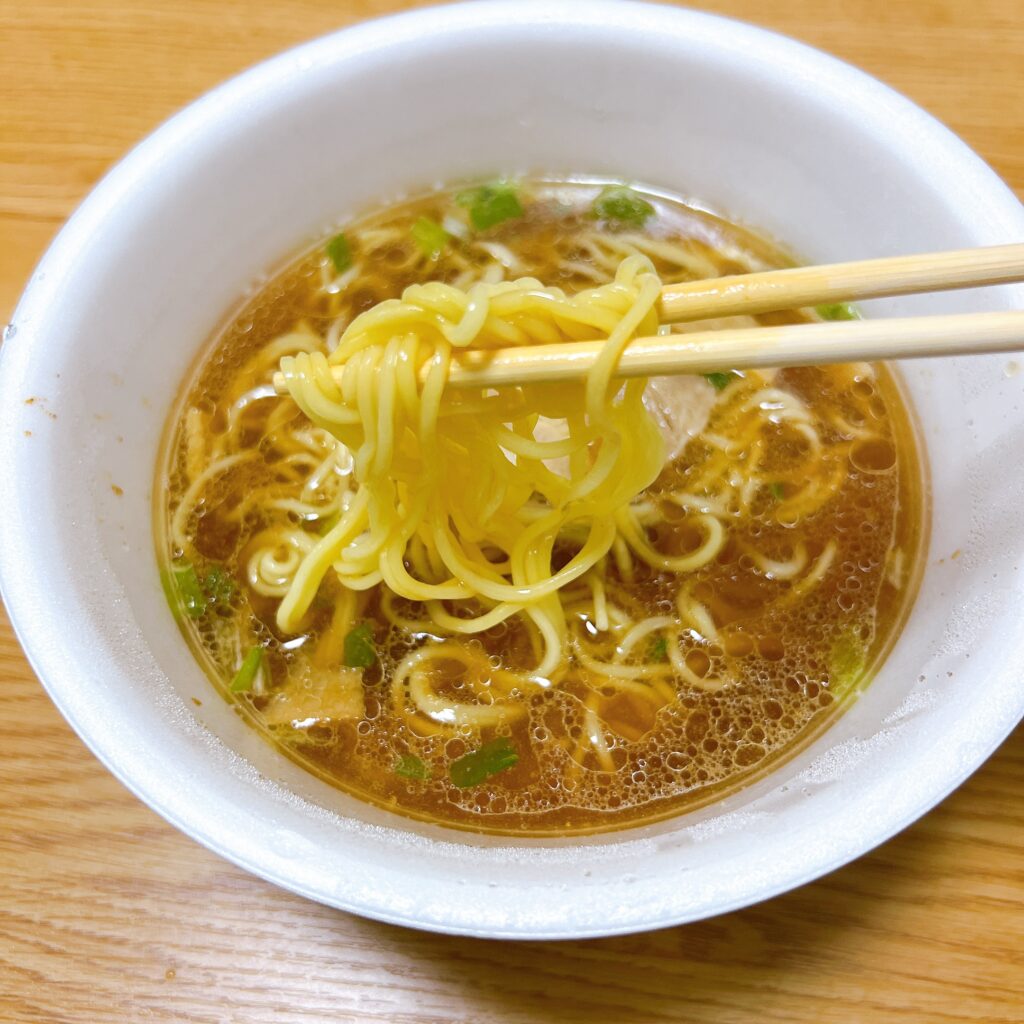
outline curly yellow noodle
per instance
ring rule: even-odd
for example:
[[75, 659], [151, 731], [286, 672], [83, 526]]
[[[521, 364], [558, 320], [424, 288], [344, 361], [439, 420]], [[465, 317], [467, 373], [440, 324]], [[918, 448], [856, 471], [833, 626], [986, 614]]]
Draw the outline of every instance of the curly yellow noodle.
[[[647, 259], [633, 255], [622, 262], [612, 283], [570, 297], [532, 279], [471, 286], [466, 292], [440, 282], [410, 286], [399, 300], [386, 301], [354, 319], [329, 357], [304, 351], [282, 358], [281, 367], [289, 392], [309, 418], [353, 452], [357, 499], [301, 566], [278, 610], [278, 626], [287, 633], [296, 630], [326, 572], [333, 569], [346, 587], [376, 572], [392, 592], [409, 600], [429, 602], [428, 613], [437, 626], [460, 632], [481, 631], [511, 615], [528, 615], [543, 641], [537, 675], [555, 672], [565, 656], [565, 619], [557, 592], [592, 569], [608, 553], [616, 539], [615, 512], [653, 482], [665, 459], [660, 433], [642, 404], [643, 381], [620, 387], [613, 378], [619, 355], [638, 330], [655, 331], [660, 283]], [[445, 388], [452, 350], [471, 346], [480, 349], [585, 338], [606, 340], [596, 367], [583, 388], [541, 386], [519, 389], [523, 413], [517, 415], [504, 395], [449, 396]], [[439, 602], [479, 597], [499, 605], [471, 618], [450, 615]], [[567, 433], [562, 441], [538, 441], [534, 435], [538, 415], [565, 420]], [[461, 428], [446, 414], [468, 401], [477, 403], [475, 430]], [[551, 564], [558, 546], [569, 541], [579, 545], [574, 555], [556, 571]], [[570, 458], [570, 479], [554, 474], [544, 460], [565, 456]], [[523, 513], [539, 497], [543, 514]], [[341, 366], [340, 384], [330, 371]]]
[[[652, 499], [641, 496], [662, 470], [666, 453], [661, 433], [642, 402], [646, 382], [616, 379], [617, 362], [633, 336], [658, 331], [656, 308], [661, 284], [644, 250], [678, 267], [682, 281], [704, 270], [700, 254], [630, 236], [613, 242], [595, 235], [586, 244], [615, 280], [570, 296], [530, 278], [509, 281], [478, 278], [465, 289], [441, 281], [415, 285], [328, 333], [329, 356], [310, 343], [306, 327], [282, 339], [280, 368], [289, 393], [319, 433], [290, 453], [319, 481], [335, 470], [352, 473], [324, 494], [315, 488], [287, 508], [301, 517], [341, 513], [333, 528], [306, 552], [286, 538], [256, 550], [249, 571], [267, 594], [284, 592], [276, 622], [284, 633], [298, 632], [321, 584], [331, 572], [346, 591], [363, 591], [381, 583], [380, 609], [385, 621], [427, 641], [404, 657], [391, 679], [392, 701], [411, 727], [423, 734], [503, 725], [524, 712], [523, 691], [557, 684], [574, 665], [599, 685], [634, 693], [659, 707], [674, 699], [672, 680], [701, 690], [717, 689], [728, 680], [700, 677], [685, 663], [685, 645], [718, 636], [710, 613], [682, 584], [677, 599], [678, 616], [652, 615], [609, 584], [606, 566], [628, 585], [642, 572], [690, 574], [713, 562], [726, 544], [726, 521], [787, 486], [775, 511], [779, 519], [809, 515], [841, 486], [844, 473], [837, 459], [826, 473], [793, 471], [783, 480], [762, 469], [768, 429], [787, 429], [805, 445], [807, 464], [823, 462], [822, 440], [804, 403], [754, 370], [742, 375], [717, 402], [707, 429], [698, 437], [706, 456], [694, 462], [683, 486]], [[453, 352], [600, 339], [605, 345], [583, 384], [539, 385], [494, 391], [449, 391], [446, 386]], [[501, 673], [503, 684], [464, 703], [436, 691], [432, 683], [436, 659], [458, 660], [471, 676], [482, 653], [469, 650], [464, 639], [514, 618], [525, 627], [535, 661], [533, 668]], [[790, 593], [813, 587], [828, 568], [827, 552], [807, 571], [807, 554], [799, 544], [786, 562], [749, 550], [760, 571], [791, 583]], [[698, 548], [680, 556], [659, 552], [648, 531], [662, 522], [671, 505], [702, 534]], [[604, 767], [612, 759], [595, 703], [584, 706], [584, 734]], [[655, 634], [668, 646], [664, 662], [636, 655]], [[401, 612], [395, 601], [412, 602], [416, 612]]]

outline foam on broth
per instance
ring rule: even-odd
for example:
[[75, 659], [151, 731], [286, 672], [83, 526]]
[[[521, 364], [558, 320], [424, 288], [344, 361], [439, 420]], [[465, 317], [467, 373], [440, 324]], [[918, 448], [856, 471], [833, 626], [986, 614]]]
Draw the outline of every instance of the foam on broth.
[[[426, 638], [411, 636], [383, 616], [379, 587], [369, 592], [359, 617], [371, 625], [378, 662], [363, 672], [364, 704], [358, 717], [270, 723], [274, 692], [294, 684], [299, 662], [337, 668], [343, 655], [330, 629], [339, 584], [328, 577], [299, 636], [281, 636], [273, 622], [277, 601], [250, 587], [246, 567], [262, 533], [279, 521], [317, 533], [290, 508], [245, 505], [282, 473], [273, 433], [292, 421], [282, 399], [262, 395], [239, 406], [239, 397], [265, 385], [268, 366], [259, 356], [276, 337], [304, 321], [320, 334], [418, 281], [486, 275], [533, 276], [571, 292], [607, 278], [591, 240], [603, 231], [612, 245], [643, 246], [665, 281], [788, 265], [792, 261], [764, 239], [666, 196], [648, 196], [658, 214], [640, 229], [596, 225], [590, 215], [594, 186], [537, 180], [523, 185], [523, 215], [483, 232], [472, 248], [425, 259], [409, 234], [420, 217], [444, 224], [456, 207], [451, 192], [439, 192], [372, 213], [344, 229], [356, 258], [356, 273], [335, 275], [318, 244], [262, 286], [212, 339], [170, 423], [156, 506], [159, 553], [168, 566], [180, 555], [167, 524], [196, 478], [196, 428], [211, 438], [232, 430], [233, 443], [244, 457], [198, 489], [185, 527], [199, 577], [222, 572], [232, 580], [221, 601], [198, 617], [179, 616], [183, 632], [214, 684], [281, 750], [334, 785], [404, 814], [480, 831], [565, 834], [630, 826], [689, 810], [749, 782], [814, 738], [870, 676], [898, 635], [915, 588], [925, 532], [921, 465], [908, 413], [893, 375], [884, 365], [787, 369], [773, 376], [770, 388], [794, 397], [811, 416], [824, 448], [816, 470], [839, 481], [818, 508], [789, 520], [808, 451], [784, 424], [763, 423], [745, 443], [744, 378], [730, 379], [711, 402], [707, 420], [649, 490], [646, 499], [667, 504], [655, 541], [661, 551], [682, 554], [696, 542], [684, 515], [673, 515], [666, 496], [698, 487], [709, 466], [739, 464], [755, 450], [772, 483], [754, 494], [747, 513], [730, 521], [728, 541], [712, 563], [686, 576], [646, 571], [627, 582], [607, 570], [636, 617], [679, 616], [681, 591], [712, 622], [682, 656], [691, 679], [725, 681], [717, 691], [690, 685], [682, 674], [671, 679], [672, 698], [658, 706], [627, 691], [604, 688], [597, 670], [575, 663], [559, 685], [530, 699], [529, 713], [505, 730], [518, 762], [476, 786], [454, 786], [449, 766], [493, 736], [420, 734], [390, 705], [388, 681], [397, 662]], [[530, 639], [511, 619], [467, 641], [497, 669], [530, 664]], [[244, 652], [253, 642], [263, 645], [266, 675], [260, 692], [233, 694], [227, 690]], [[453, 661], [438, 687], [464, 699], [481, 683]], [[799, 322], [812, 314], [796, 312], [759, 317], [761, 323]], [[604, 755], [586, 745], [597, 715]], [[395, 769], [404, 762], [417, 765], [414, 778]], [[390, 617], [414, 611], [391, 601]], [[681, 248], [688, 254], [684, 267], [672, 255]], [[573, 627], [594, 633], [584, 616]], [[800, 551], [805, 565], [792, 576]]]

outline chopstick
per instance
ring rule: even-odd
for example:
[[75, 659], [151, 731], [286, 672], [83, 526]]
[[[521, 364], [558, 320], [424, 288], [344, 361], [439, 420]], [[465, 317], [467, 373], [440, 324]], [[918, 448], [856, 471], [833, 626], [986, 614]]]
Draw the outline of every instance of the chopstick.
[[[616, 375], [622, 378], [718, 372], [768, 366], [777, 367], [989, 353], [1024, 350], [1024, 311], [1015, 311], [861, 321], [825, 322], [668, 335], [634, 339], [620, 357]], [[448, 386], [462, 388], [504, 387], [546, 382], [578, 380], [586, 376], [595, 363], [603, 342], [579, 342], [483, 351], [467, 351], [452, 355]]]
[[736, 315], [748, 315], [856, 300], [1024, 281], [1024, 244], [1007, 245], [866, 260], [753, 273], [669, 285], [663, 288], [659, 316], [662, 323], [681, 322]]
[[[1024, 311], [1015, 311], [861, 321], [825, 322], [675, 334], [634, 339], [619, 359], [616, 376], [623, 378], [718, 372], [768, 366], [777, 367], [991, 353], [1024, 350]], [[599, 341], [531, 346], [493, 350], [472, 350], [453, 353], [447, 385], [457, 388], [509, 387], [544, 382], [572, 381], [584, 378], [596, 362], [604, 343]], [[274, 385], [279, 393], [287, 393], [282, 373], [274, 374]]]
[[[1024, 350], [1024, 311], [1015, 311], [859, 321], [821, 322], [688, 333], [634, 339], [619, 359], [616, 375], [620, 378], [719, 372], [724, 370], [977, 354]], [[663, 287], [659, 315], [663, 323], [756, 314], [860, 299], [1024, 281], [1024, 244], [1009, 245], [761, 272], [671, 285]], [[453, 387], [484, 388], [583, 379], [594, 365], [604, 342], [597, 341], [453, 352], [448, 384]], [[282, 374], [276, 373], [273, 384], [279, 393], [287, 391]]]

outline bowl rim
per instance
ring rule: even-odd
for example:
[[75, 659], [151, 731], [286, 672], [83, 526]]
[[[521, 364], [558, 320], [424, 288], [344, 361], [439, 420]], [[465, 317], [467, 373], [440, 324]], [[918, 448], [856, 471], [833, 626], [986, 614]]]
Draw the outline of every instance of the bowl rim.
[[[554, 0], [527, 8], [515, 0], [476, 0], [398, 13], [349, 26], [291, 48], [244, 71], [200, 96], [142, 140], [105, 174], [53, 240], [32, 275], [12, 318], [13, 324], [30, 317], [41, 324], [95, 227], [196, 133], [207, 134], [239, 107], [287, 85], [303, 73], [303, 66], [344, 60], [350, 54], [388, 47], [427, 32], [434, 35], [459, 29], [489, 30], [513, 20], [547, 26], [582, 27], [627, 10], [651, 24], [670, 24], [712, 39], [720, 48], [763, 53], [767, 47], [784, 58], [788, 67], [812, 78], [818, 76], [858, 97], [862, 104], [877, 99], [944, 157], [943, 178], [956, 177], [962, 188], [1024, 232], [1024, 209], [1008, 186], [958, 136], [913, 102], [866, 73], [822, 51], [775, 32], [716, 14], [626, 0]], [[615, 926], [574, 927], [545, 931], [531, 930], [527, 922], [503, 930], [423, 920], [414, 913], [404, 914], [371, 897], [332, 898], [261, 862], [249, 842], [224, 843], [211, 832], [201, 810], [191, 818], [178, 813], [167, 793], [140, 780], [118, 758], [114, 738], [90, 727], [62, 698], [60, 641], [37, 629], [33, 612], [44, 595], [45, 583], [33, 576], [32, 563], [4, 531], [0, 531], [0, 589], [14, 630], [33, 669], [56, 706], [94, 755], [137, 797], [186, 834], [228, 860], [290, 891], [375, 920], [452, 934], [545, 939], [594, 937], [650, 930], [729, 911], [767, 899], [826, 874], [898, 833], [948, 795], [996, 749], [1018, 722], [1022, 710], [1008, 706], [968, 761], [952, 760], [946, 772], [934, 775], [909, 811], [895, 818], [867, 823], [852, 853], [845, 847], [787, 874], [698, 914], [682, 917], [668, 906], [663, 917]], [[0, 403], [14, 398], [16, 383], [0, 346]], [[0, 464], [14, 440], [0, 435]]]

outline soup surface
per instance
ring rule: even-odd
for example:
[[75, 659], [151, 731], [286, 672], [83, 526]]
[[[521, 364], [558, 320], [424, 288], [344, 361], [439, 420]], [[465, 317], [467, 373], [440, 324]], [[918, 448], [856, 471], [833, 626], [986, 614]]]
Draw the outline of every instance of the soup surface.
[[[651, 261], [664, 283], [787, 265], [788, 258], [760, 237], [673, 198], [597, 184], [529, 180], [516, 184], [437, 192], [364, 215], [260, 285], [211, 341], [171, 420], [157, 492], [157, 541], [169, 601], [196, 656], [220, 692], [286, 754], [342, 789], [400, 812], [458, 827], [513, 833], [569, 833], [624, 827], [685, 811], [746, 783], [812, 739], [868, 680], [897, 635], [914, 590], [925, 532], [921, 469], [907, 410], [887, 368], [864, 364], [708, 375], [650, 382], [643, 398], [663, 433], [667, 455], [660, 477], [635, 502], [643, 538], [619, 538], [595, 569], [562, 589], [566, 657], [552, 677], [520, 684], [537, 660], [538, 638], [527, 617], [514, 615], [472, 635], [441, 627], [422, 604], [396, 596], [380, 583], [353, 592], [329, 571], [294, 630], [281, 630], [275, 615], [305, 559], [349, 506], [355, 485], [352, 454], [329, 432], [311, 424], [290, 397], [276, 395], [271, 379], [283, 355], [332, 350], [351, 319], [416, 282], [443, 281], [462, 287], [529, 276], [572, 293], [612, 280], [621, 259], [640, 253]], [[846, 306], [759, 316], [763, 324], [852, 316]], [[416, 652], [430, 652], [428, 676], [415, 676]], [[556, 567], [572, 556], [572, 537], [553, 553]], [[453, 718], [445, 707], [486, 710]], [[640, 549], [659, 552], [661, 562], [636, 555]]]

